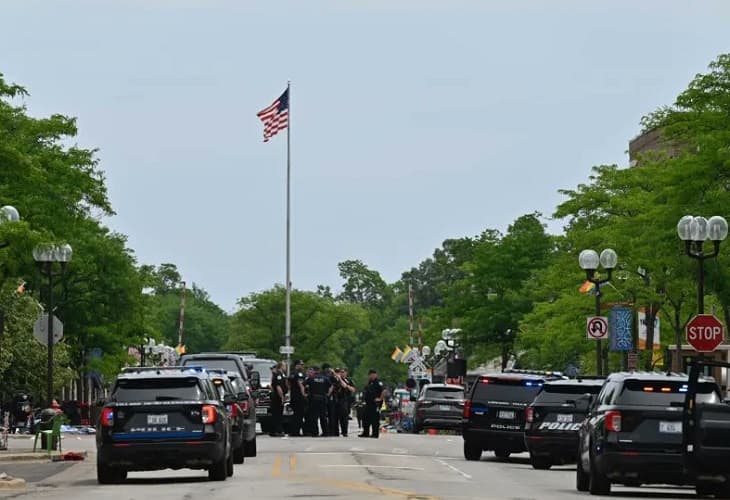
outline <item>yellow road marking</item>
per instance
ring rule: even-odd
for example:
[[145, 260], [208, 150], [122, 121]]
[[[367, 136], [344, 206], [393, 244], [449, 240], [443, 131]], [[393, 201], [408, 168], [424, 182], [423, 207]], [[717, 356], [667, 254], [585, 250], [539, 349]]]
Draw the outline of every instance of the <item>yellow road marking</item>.
[[297, 463], [297, 456], [295, 455], [290, 455], [289, 460], [289, 470], [290, 476], [294, 474], [295, 472], [296, 467]]
[[321, 477], [297, 477], [297, 481], [312, 482], [319, 483], [330, 486], [359, 492], [377, 494], [389, 497], [424, 500], [440, 500], [438, 496], [424, 495], [416, 493], [372, 485], [364, 482], [340, 480]]
[[277, 455], [274, 460], [272, 468], [272, 477], [276, 478], [280, 477], [281, 474], [282, 458], [281, 456]]

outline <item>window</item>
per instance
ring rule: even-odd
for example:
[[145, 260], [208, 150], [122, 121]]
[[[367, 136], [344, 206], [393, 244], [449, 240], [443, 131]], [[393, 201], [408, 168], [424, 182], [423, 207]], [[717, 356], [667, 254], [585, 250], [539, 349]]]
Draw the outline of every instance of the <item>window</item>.
[[459, 400], [464, 398], [464, 393], [462, 388], [454, 387], [429, 387], [424, 390], [424, 399], [448, 399]]
[[[683, 381], [673, 381], [627, 380], [618, 399], [621, 405], [666, 406], [682, 406], [684, 402], [688, 384]], [[697, 403], [719, 403], [721, 400], [714, 384], [710, 383], [700, 383], [698, 386]]]
[[555, 404], [565, 404], [571, 402], [575, 402], [586, 394], [598, 394], [602, 386], [596, 385], [556, 384], [546, 384], [538, 395], [535, 400], [536, 403]]
[[508, 379], [489, 378], [483, 378], [476, 382], [472, 398], [474, 401], [485, 402], [495, 401], [502, 402], [531, 403], [542, 386], [542, 382], [538, 380]]
[[123, 402], [167, 401], [178, 400], [199, 401], [205, 398], [205, 394], [201, 389], [197, 378], [177, 378], [167, 379], [162, 378], [158, 379], [119, 379], [112, 395], [112, 401]]

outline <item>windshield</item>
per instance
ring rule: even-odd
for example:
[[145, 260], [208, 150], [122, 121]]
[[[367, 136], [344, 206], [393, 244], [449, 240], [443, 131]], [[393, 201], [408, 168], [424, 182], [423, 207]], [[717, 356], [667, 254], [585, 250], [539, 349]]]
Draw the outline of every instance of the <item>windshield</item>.
[[261, 382], [262, 384], [267, 385], [271, 382], [272, 378], [271, 368], [277, 363], [272, 360], [260, 360], [256, 361], [252, 360], [244, 360], [244, 364], [252, 366], [251, 371], [255, 371], [259, 373]]
[[492, 378], [490, 379], [483, 379], [477, 382], [473, 394], [473, 401], [484, 403], [493, 402], [502, 402], [531, 403], [534, 399], [542, 384], [538, 381], [516, 379], [518, 380], [505, 380]]
[[462, 388], [444, 387], [436, 387], [432, 388], [427, 388], [424, 397], [427, 399], [452, 399], [457, 400], [464, 399], [464, 393]]
[[[617, 404], [626, 405], [657, 406], [683, 406], [687, 389], [687, 383], [683, 382], [629, 380], [625, 382], [623, 390], [618, 397]], [[696, 399], [698, 403], [719, 403], [721, 399], [714, 384], [700, 382]]]
[[176, 400], [181, 400], [196, 401], [204, 399], [203, 393], [200, 389], [197, 379], [193, 378], [188, 379], [176, 378], [174, 379], [144, 379], [134, 380], [122, 379], [117, 381], [116, 387], [112, 395], [112, 400], [119, 402], [169, 401]]
[[598, 385], [552, 384], [546, 384], [535, 399], [535, 403], [560, 404], [574, 403], [580, 398], [586, 394], [598, 394], [602, 386]]

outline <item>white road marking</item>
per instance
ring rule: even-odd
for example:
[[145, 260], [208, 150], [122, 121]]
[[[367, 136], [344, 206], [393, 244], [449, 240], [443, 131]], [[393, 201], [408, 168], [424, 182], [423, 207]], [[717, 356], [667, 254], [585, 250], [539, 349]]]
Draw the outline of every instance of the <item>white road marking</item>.
[[364, 448], [360, 448], [354, 447], [349, 449], [351, 450], [349, 451], [354, 452], [360, 452], [364, 451]]
[[316, 455], [350, 455], [354, 453], [360, 456], [378, 456], [382, 457], [415, 458], [429, 458], [429, 455], [425, 456], [386, 453], [366, 452], [364, 453], [347, 451], [339, 452], [311, 452], [306, 450], [303, 452], [299, 452], [299, 454]]
[[374, 465], [358, 464], [332, 464], [328, 465], [319, 465], [319, 467], [324, 468], [382, 468], [403, 470], [407, 470], [424, 471], [424, 468], [405, 466]]
[[408, 452], [408, 450], [399, 448], [393, 448], [392, 451], [393, 454], [401, 454], [399, 455], [407, 454]]
[[443, 465], [467, 479], [472, 479], [472, 476], [464, 472], [452, 465], [448, 463], [443, 460], [436, 458], [433, 459], [437, 462], [438, 462]]

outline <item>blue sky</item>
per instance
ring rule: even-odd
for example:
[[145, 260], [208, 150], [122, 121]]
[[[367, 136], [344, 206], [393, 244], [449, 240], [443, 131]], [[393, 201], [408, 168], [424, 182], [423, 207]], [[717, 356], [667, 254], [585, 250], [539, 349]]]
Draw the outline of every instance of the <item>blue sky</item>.
[[58, 112], [78, 117], [80, 145], [97, 148], [117, 215], [107, 223], [127, 236], [141, 263], [176, 262], [187, 281], [199, 283], [228, 311], [239, 297], [284, 282], [285, 134], [264, 145], [256, 112], [270, 103], [292, 79], [293, 229], [293, 283], [301, 289], [323, 283], [338, 289], [337, 261], [360, 258], [391, 282], [426, 257], [446, 238], [477, 234], [486, 228], [504, 229], [516, 216], [537, 210], [549, 215], [561, 198], [556, 191], [585, 181], [593, 164], [626, 162], [627, 142], [638, 133], [640, 116], [672, 101], [692, 77], [729, 46], [730, 1], [447, 0], [291, 1], [155, 0], [1, 0], [0, 73], [29, 89], [28, 110], [38, 116]]

